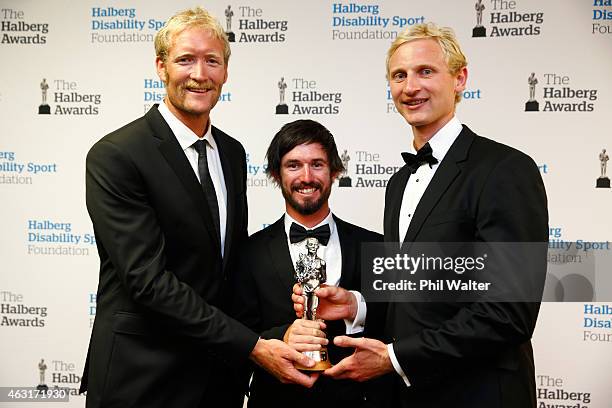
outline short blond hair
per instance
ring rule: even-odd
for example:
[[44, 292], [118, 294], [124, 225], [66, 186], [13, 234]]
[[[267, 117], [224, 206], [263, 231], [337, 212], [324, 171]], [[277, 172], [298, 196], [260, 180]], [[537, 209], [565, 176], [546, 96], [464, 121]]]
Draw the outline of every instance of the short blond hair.
[[[438, 42], [442, 50], [443, 54], [451, 75], [455, 75], [462, 69], [467, 66], [467, 60], [461, 48], [453, 30], [449, 27], [441, 27], [431, 22], [419, 24], [410, 27], [397, 36], [391, 45], [387, 53], [386, 60], [386, 71], [387, 79], [389, 79], [389, 62], [392, 56], [400, 46], [406, 43], [420, 39], [432, 39]], [[458, 93], [455, 98], [455, 102], [459, 102], [462, 94]]]
[[210, 31], [213, 37], [222, 41], [224, 49], [224, 63], [228, 63], [231, 52], [228, 39], [223, 29], [215, 17], [213, 17], [208, 11], [198, 6], [191, 9], [187, 9], [180, 12], [171, 17], [157, 33], [154, 42], [156, 56], [165, 62], [175, 37], [187, 28], [202, 28]]

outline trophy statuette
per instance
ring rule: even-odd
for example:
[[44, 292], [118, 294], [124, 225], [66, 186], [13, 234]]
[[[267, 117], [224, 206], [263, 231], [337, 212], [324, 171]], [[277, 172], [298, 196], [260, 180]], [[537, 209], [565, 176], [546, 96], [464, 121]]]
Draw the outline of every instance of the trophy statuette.
[[[307, 238], [306, 243], [307, 253], [300, 254], [295, 266], [295, 278], [297, 282], [301, 284], [303, 290], [304, 304], [304, 310], [303, 319], [316, 320], [318, 302], [318, 298], [314, 293], [315, 289], [326, 281], [326, 264], [324, 260], [317, 256], [317, 252], [319, 245], [317, 238]], [[322, 346], [320, 350], [314, 351], [304, 351], [303, 354], [315, 361], [314, 367], [305, 367], [298, 364], [296, 368], [300, 370], [309, 371], [323, 371], [331, 366], [329, 359], [329, 355], [325, 346]]]

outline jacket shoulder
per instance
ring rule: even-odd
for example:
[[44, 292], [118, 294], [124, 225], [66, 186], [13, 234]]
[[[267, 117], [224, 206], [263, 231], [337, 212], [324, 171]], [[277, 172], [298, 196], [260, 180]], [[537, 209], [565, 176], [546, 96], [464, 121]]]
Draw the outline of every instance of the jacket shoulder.
[[250, 235], [246, 243], [246, 248], [249, 250], [256, 250], [266, 243], [268, 240], [277, 235], [281, 233], [284, 237], [283, 218], [282, 216], [281, 218], [272, 224]]
[[223, 148], [241, 152], [244, 156], [245, 150], [243, 146], [239, 141], [213, 125], [212, 128], [212, 132], [214, 137], [217, 142], [223, 145]]
[[358, 241], [365, 242], [382, 242], [383, 238], [382, 234], [369, 230], [351, 223], [345, 221], [335, 216], [334, 215], [334, 219], [338, 228], [339, 234], [343, 231], [353, 234]]

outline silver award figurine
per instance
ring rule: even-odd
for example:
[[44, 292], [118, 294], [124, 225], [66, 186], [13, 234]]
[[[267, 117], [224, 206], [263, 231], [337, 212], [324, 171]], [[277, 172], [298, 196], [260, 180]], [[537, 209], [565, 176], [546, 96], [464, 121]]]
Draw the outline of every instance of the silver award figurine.
[[288, 106], [285, 101], [285, 95], [287, 87], [287, 83], [284, 81], [284, 77], [281, 77], [281, 78], [277, 85], [279, 90], [279, 103], [276, 107], [276, 114], [288, 114]]
[[609, 160], [609, 156], [604, 148], [599, 155], [600, 167], [600, 176], [597, 180], [596, 185], [597, 188], [610, 188], [610, 179], [607, 175], [607, 164]]
[[38, 363], [39, 375], [39, 385], [35, 388], [38, 390], [43, 391], [47, 391], [48, 387], [45, 383], [45, 373], [47, 369], [47, 366], [44, 360], [44, 359], [41, 358], [40, 362]]
[[226, 29], [225, 31], [229, 42], [235, 42], [235, 33], [233, 33], [231, 25], [232, 25], [232, 19], [234, 15], [234, 13], [232, 9], [231, 10], [231, 5], [228, 5], [226, 9], [225, 8], [226, 24]]
[[[303, 319], [316, 320], [317, 316], [318, 298], [314, 293], [315, 289], [326, 281], [326, 264], [324, 260], [317, 256], [317, 251], [319, 247], [319, 241], [315, 238], [307, 238], [306, 243], [307, 253], [300, 254], [295, 266], [295, 278], [297, 282], [301, 284], [303, 290], [304, 304], [304, 310]], [[300, 365], [296, 365], [297, 369], [311, 371], [322, 371], [331, 367], [326, 347], [322, 346], [321, 350], [302, 352], [307, 356], [316, 362], [313, 367], [304, 367]]]
[[535, 92], [538, 81], [536, 77], [533, 71], [527, 80], [529, 87], [529, 98], [525, 105], [525, 111], [539, 111], [539, 104], [535, 98]]

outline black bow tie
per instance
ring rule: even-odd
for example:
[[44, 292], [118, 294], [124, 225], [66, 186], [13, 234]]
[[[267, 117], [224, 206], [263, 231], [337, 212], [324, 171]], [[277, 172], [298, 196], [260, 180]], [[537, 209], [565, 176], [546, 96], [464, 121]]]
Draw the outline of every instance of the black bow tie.
[[432, 150], [430, 145], [427, 143], [415, 154], [406, 152], [402, 152], [401, 154], [405, 162], [413, 175], [421, 165], [425, 164], [429, 164], [431, 169], [432, 165], [438, 163], [438, 161], [432, 154]]
[[330, 237], [330, 228], [328, 223], [319, 227], [311, 230], [307, 230], [303, 227], [293, 222], [290, 228], [290, 241], [292, 244], [294, 243], [303, 241], [308, 238], [316, 238], [321, 245], [327, 245]]

